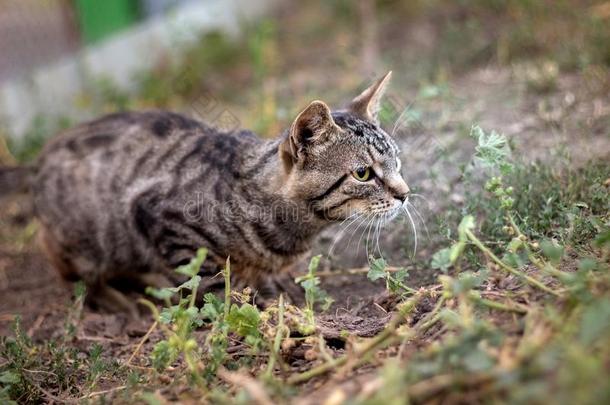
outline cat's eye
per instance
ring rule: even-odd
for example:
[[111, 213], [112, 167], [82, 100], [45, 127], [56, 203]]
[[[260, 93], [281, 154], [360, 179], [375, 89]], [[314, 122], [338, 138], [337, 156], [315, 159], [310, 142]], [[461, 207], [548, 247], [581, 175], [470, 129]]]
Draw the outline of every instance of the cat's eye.
[[371, 167], [364, 167], [356, 170], [352, 172], [353, 177], [357, 179], [359, 181], [364, 182], [370, 180], [372, 177], [372, 172], [370, 168]]

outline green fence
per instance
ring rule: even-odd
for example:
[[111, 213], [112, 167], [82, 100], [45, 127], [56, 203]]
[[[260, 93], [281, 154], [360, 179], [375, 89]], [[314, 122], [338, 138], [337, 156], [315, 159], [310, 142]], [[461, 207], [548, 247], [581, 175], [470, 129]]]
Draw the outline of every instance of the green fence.
[[139, 1], [133, 0], [75, 0], [75, 4], [82, 37], [84, 42], [88, 44], [98, 41], [116, 32], [133, 24], [140, 16], [140, 10]]

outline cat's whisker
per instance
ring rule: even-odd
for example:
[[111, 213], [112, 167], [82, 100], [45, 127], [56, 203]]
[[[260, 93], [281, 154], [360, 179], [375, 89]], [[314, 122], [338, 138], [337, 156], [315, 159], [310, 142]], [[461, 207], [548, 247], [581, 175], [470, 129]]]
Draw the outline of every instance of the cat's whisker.
[[374, 226], [373, 237], [374, 244], [373, 247], [373, 252], [377, 251], [379, 253], [378, 245], [377, 240], [378, 242], [377, 236], [379, 231], [379, 227], [381, 222], [381, 219], [378, 219], [375, 224]]
[[[366, 233], [367, 230], [372, 221], [372, 214], [369, 214], [368, 218], [367, 216], [367, 221], [365, 227], [364, 227], [358, 242], [357, 246], [356, 251], [359, 251], [359, 248], [363, 238]], [[368, 253], [367, 256], [368, 258]]]
[[340, 227], [346, 222], [349, 220], [354, 218], [354, 217], [358, 215], [358, 213], [355, 213], [347, 217], [340, 223], [337, 225]]
[[414, 205], [407, 201], [406, 204], [413, 208], [413, 210], [415, 214], [418, 218], [423, 226], [426, 233], [427, 238], [430, 239], [430, 235], [426, 224], [422, 216]]
[[348, 242], [347, 249], [349, 249], [351, 242], [353, 238], [357, 233], [361, 226], [366, 223], [371, 214], [369, 213], [365, 214], [367, 215], [362, 214], [360, 217], [360, 220], [358, 224], [354, 230], [351, 234], [350, 238]]
[[[364, 236], [369, 228], [369, 226], [373, 223], [374, 219], [374, 213], [370, 213], [368, 217], [367, 216], [367, 221], [366, 225], [363, 229], [363, 231], [359, 239], [356, 251], [359, 251], [360, 243], [361, 243]], [[365, 247], [367, 255], [368, 257], [368, 252], [367, 245], [365, 242]]]
[[[369, 250], [368, 248], [369, 244], [369, 240], [371, 232], [373, 228], [373, 227], [377, 225], [377, 214], [374, 214], [369, 227], [367, 235], [366, 244], [366, 249], [367, 257], [369, 254]], [[373, 236], [374, 238], [374, 233]]]
[[351, 222], [352, 223], [358, 218], [359, 214], [357, 212], [345, 218], [342, 222], [338, 224], [338, 227], [340, 228], [348, 221], [352, 221], [346, 225], [341, 231], [342, 232], [350, 226]]
[[379, 237], [381, 234], [381, 229], [385, 223], [385, 222], [388, 217], [388, 213], [386, 212], [381, 220], [377, 222], [377, 236], [376, 240], [377, 248], [377, 252], [379, 252], [379, 257], [383, 257], [383, 254], [381, 253], [381, 249], [379, 246]]
[[417, 250], [417, 245], [418, 241], [417, 234], [417, 230], [411, 214], [408, 209], [409, 208], [405, 205], [402, 206], [410, 221], [412, 229], [414, 236], [414, 248], [412, 258], [414, 258], [416, 254]]
[[346, 218], [339, 226], [340, 228], [346, 221], [351, 220], [348, 224], [344, 226], [342, 230], [333, 238], [333, 242], [330, 249], [329, 248], [328, 256], [332, 256], [333, 251], [335, 246], [338, 242], [342, 240], [348, 229], [362, 217], [362, 214], [356, 213]]
[[[377, 238], [378, 229], [381, 222], [381, 218], [379, 217], [382, 215], [376, 215], [373, 223], [369, 232], [371, 234], [370, 245], [371, 250], [371, 254], [375, 254], [376, 249], [378, 251], [376, 242]], [[369, 254], [368, 252], [367, 250], [367, 254]]]

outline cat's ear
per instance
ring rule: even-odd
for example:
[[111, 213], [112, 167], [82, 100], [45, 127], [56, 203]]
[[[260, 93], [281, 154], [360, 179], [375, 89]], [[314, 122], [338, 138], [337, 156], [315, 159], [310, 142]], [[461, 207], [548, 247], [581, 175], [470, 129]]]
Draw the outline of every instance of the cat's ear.
[[330, 109], [324, 102], [316, 100], [310, 103], [297, 117], [292, 124], [287, 137], [280, 146], [280, 154], [286, 168], [288, 169], [303, 157], [309, 147], [325, 140], [332, 134], [341, 130], [333, 120]]
[[377, 123], [378, 121], [378, 115], [381, 108], [381, 100], [385, 92], [388, 83], [389, 83], [392, 73], [390, 70], [386, 75], [379, 79], [355, 98], [351, 102], [348, 107], [348, 111], [368, 120]]

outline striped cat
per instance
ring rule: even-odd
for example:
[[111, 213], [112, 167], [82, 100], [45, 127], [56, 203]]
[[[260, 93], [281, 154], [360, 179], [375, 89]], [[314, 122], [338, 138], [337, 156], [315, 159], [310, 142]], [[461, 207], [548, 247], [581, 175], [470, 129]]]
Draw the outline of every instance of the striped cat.
[[[62, 276], [69, 279], [82, 279], [100, 302], [119, 304], [121, 308], [130, 307], [128, 300], [108, 284], [113, 280], [162, 273], [188, 262], [202, 245], [209, 250], [207, 265], [222, 266], [229, 255], [235, 280], [256, 287], [260, 281], [289, 268], [308, 252], [313, 239], [324, 227], [358, 213], [386, 219], [397, 214], [410, 191], [399, 172], [401, 164], [395, 142], [378, 125], [377, 117], [381, 97], [390, 77], [388, 73], [352, 101], [345, 110], [333, 112], [322, 101], [314, 101], [299, 114], [290, 127], [278, 139], [265, 141], [246, 129], [222, 133], [199, 122], [174, 113], [158, 111], [116, 113], [63, 132], [48, 143], [28, 176], [37, 215], [41, 224], [41, 238], [46, 254]], [[15, 176], [26, 171], [13, 168], [0, 171], [0, 185], [16, 185]]]

